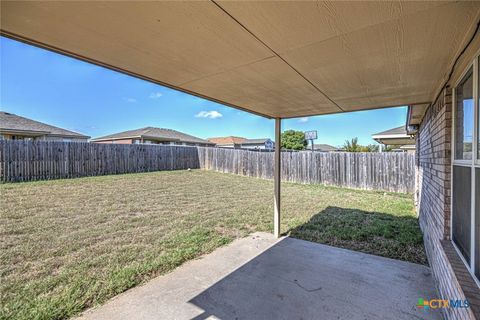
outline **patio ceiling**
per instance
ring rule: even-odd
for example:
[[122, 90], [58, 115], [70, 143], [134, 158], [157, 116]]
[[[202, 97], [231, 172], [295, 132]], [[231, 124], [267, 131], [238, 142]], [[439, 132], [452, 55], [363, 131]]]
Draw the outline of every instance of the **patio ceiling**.
[[480, 15], [480, 2], [140, 2], [45, 2], [1, 1], [1, 30], [3, 35], [43, 47], [234, 107], [269, 117], [296, 117], [431, 102], [447, 77], [454, 60], [468, 40]]

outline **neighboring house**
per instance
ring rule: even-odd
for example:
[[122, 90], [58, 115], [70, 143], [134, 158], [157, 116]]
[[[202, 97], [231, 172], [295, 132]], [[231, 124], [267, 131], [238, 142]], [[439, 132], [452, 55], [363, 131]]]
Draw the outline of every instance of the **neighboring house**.
[[331, 152], [344, 151], [340, 148], [336, 147], [326, 144], [314, 144], [313, 149], [317, 152]]
[[227, 148], [233, 148], [238, 149], [236, 148], [241, 148], [241, 145], [246, 139], [242, 137], [230, 136], [226, 136], [228, 137], [220, 137], [208, 138], [208, 142], [209, 141], [214, 144], [218, 147]]
[[225, 148], [246, 149], [265, 150], [274, 150], [274, 143], [270, 138], [249, 139], [241, 137], [233, 136], [228, 136], [226, 137], [220, 137], [208, 138], [208, 142], [209, 141], [213, 143], [218, 147]]
[[152, 144], [175, 145], [200, 146], [213, 146], [214, 144], [206, 140], [180, 132], [175, 130], [162, 128], [150, 127], [146, 127], [144, 128], [136, 129], [117, 133], [92, 139], [91, 142], [98, 143], [134, 144]]
[[411, 152], [415, 152], [416, 148], [416, 146], [414, 145], [403, 145], [399, 147], [402, 151]]
[[6, 112], [0, 112], [0, 139], [7, 140], [35, 140], [58, 141], [86, 142], [91, 137], [81, 134], [37, 121]]
[[394, 151], [400, 151], [415, 152], [415, 140], [412, 135], [408, 134], [405, 126], [399, 126], [401, 127], [394, 128], [381, 132], [372, 135], [372, 139], [383, 145], [380, 146], [384, 145], [389, 146], [394, 146]]
[[[402, 152], [415, 153], [416, 147], [415, 145], [402, 145], [400, 146], [395, 146], [391, 149], [389, 150], [392, 152]], [[382, 152], [382, 149], [380, 149], [380, 152]], [[379, 147], [382, 148], [382, 146]]]
[[274, 143], [271, 139], [267, 138], [262, 138], [260, 139], [245, 139], [241, 144], [241, 148], [244, 149], [269, 150], [273, 150], [274, 148]]

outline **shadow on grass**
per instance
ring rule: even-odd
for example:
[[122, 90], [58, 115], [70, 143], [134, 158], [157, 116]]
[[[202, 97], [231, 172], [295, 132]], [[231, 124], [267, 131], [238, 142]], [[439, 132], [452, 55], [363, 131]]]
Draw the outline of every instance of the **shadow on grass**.
[[287, 233], [292, 237], [300, 239], [363, 252], [395, 259], [426, 265], [428, 264], [423, 245], [423, 237], [416, 217], [410, 216], [399, 216], [378, 212], [369, 212], [357, 209], [350, 209], [330, 206], [316, 214], [307, 222], [297, 227], [290, 229]]

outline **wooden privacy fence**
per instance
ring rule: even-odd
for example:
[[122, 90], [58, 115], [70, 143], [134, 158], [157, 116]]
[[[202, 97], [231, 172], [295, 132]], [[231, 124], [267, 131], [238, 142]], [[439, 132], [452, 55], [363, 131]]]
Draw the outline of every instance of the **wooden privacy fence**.
[[[343, 187], [413, 193], [415, 186], [415, 158], [413, 154], [405, 153], [351, 153], [345, 152], [325, 153], [304, 151], [302, 152], [282, 152], [281, 176], [283, 181], [302, 183], [334, 185]], [[204, 169], [268, 179], [273, 178], [274, 160], [273, 153], [268, 153], [229, 149], [198, 147], [200, 167]]]
[[[106, 144], [67, 142], [10, 140], [0, 140], [0, 177], [2, 182], [10, 182], [67, 178], [101, 175], [198, 168], [267, 179], [273, 179], [274, 157], [273, 152], [260, 152], [232, 149], [179, 146]], [[291, 182], [332, 185], [355, 188], [381, 190], [396, 192], [414, 192], [415, 170], [413, 154], [403, 153], [323, 153], [306, 151], [304, 152], [282, 152], [282, 180]]]
[[0, 140], [0, 174], [2, 182], [10, 182], [67, 178], [113, 174], [130, 173], [193, 168], [199, 168], [198, 154], [196, 147], [178, 146], [140, 145], [106, 144], [71, 142], [41, 141], [10, 140]]

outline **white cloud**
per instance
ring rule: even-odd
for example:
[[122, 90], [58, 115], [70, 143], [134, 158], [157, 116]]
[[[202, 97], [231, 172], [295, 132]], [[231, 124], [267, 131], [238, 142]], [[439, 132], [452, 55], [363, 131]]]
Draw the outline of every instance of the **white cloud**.
[[220, 112], [216, 111], [202, 111], [195, 115], [195, 117], [200, 118], [205, 118], [214, 119], [223, 117], [223, 116]]
[[125, 98], [126, 101], [130, 103], [135, 103], [138, 101], [134, 98]]
[[303, 117], [299, 119], [298, 122], [303, 123], [305, 123], [309, 121], [309, 118], [307, 117]]
[[162, 97], [163, 94], [160, 92], [152, 92], [149, 96], [149, 98], [153, 99], [157, 99], [161, 97]]

